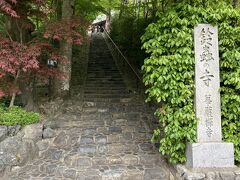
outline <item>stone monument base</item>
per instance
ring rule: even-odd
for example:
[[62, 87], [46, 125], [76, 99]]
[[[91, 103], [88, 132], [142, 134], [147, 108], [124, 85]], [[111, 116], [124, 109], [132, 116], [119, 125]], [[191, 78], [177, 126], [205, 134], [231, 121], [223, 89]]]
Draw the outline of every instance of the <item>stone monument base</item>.
[[187, 157], [187, 161], [186, 166], [192, 168], [213, 168], [230, 167], [234, 167], [234, 148], [232, 143], [218, 142], [210, 142], [208, 143], [198, 143], [188, 144], [187, 147], [186, 153]]

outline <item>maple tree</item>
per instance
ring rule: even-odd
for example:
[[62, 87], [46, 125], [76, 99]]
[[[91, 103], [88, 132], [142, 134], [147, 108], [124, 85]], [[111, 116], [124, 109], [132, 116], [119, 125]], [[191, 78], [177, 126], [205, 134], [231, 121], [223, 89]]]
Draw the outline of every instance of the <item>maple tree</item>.
[[15, 10], [14, 11], [12, 6], [17, 3], [16, 0], [0, 0], [0, 9], [2, 12], [6, 12], [5, 13], [10, 15], [14, 17], [18, 17], [18, 16]]
[[[74, 17], [70, 20], [56, 20], [52, 21], [48, 16], [51, 11], [46, 0], [28, 0], [16, 1], [0, 0], [0, 11], [4, 13], [7, 18], [7, 22], [4, 24], [11, 24], [5, 27], [5, 36], [0, 34], [0, 96], [11, 96], [11, 101], [10, 106], [14, 106], [14, 101], [17, 93], [23, 93], [18, 84], [29, 84], [26, 86], [31, 86], [32, 82], [32, 77], [40, 76], [49, 78], [51, 76], [61, 80], [63, 80], [64, 76], [60, 70], [56, 68], [48, 68], [46, 56], [43, 59], [43, 54], [47, 55], [47, 57], [63, 63], [60, 64], [67, 64], [67, 60], [55, 49], [52, 47], [52, 41], [58, 42], [65, 41], [72, 44], [81, 44], [83, 40], [82, 32], [84, 32], [87, 27], [87, 23], [81, 18]], [[35, 26], [41, 20], [41, 28], [42, 32]], [[31, 32], [37, 32], [38, 37], [33, 38]], [[24, 89], [32, 89], [31, 87], [27, 87]]]
[[42, 76], [52, 76], [60, 78], [64, 78], [59, 71], [55, 69], [48, 68], [46, 62], [42, 62], [40, 57], [43, 51], [47, 51], [51, 57], [55, 60], [60, 60], [61, 58], [57, 55], [52, 47], [47, 43], [40, 42], [36, 41], [32, 41], [26, 44], [18, 43], [20, 42], [13, 41], [7, 38], [0, 36], [0, 77], [2, 80], [4, 82], [4, 80], [8, 82], [3, 83], [4, 87], [0, 87], [3, 90], [0, 90], [0, 96], [6, 96], [4, 95], [13, 96], [11, 101], [10, 106], [13, 106], [16, 94], [20, 91], [17, 84], [20, 78], [25, 80], [29, 80], [28, 75], [31, 73]]
[[[72, 17], [70, 20], [64, 19], [59, 20], [51, 21], [46, 25], [46, 28], [44, 34], [44, 38], [49, 39], [51, 39], [59, 41], [65, 41], [68, 43], [72, 44], [81, 45], [84, 39], [84, 38], [81, 32], [86, 30], [88, 26], [88, 22], [83, 19], [84, 18], [76, 17]], [[71, 28], [66, 28], [66, 27], [70, 27]]]

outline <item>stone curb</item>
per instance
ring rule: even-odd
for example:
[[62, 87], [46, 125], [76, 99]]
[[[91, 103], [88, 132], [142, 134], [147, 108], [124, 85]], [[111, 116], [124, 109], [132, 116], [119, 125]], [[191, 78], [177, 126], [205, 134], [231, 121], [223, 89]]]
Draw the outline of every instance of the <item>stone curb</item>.
[[175, 168], [177, 171], [177, 172], [176, 176], [177, 180], [240, 180], [240, 168], [237, 167], [233, 168], [206, 168], [200, 169], [202, 168], [194, 169], [190, 169], [188, 168], [184, 165], [176, 165]]

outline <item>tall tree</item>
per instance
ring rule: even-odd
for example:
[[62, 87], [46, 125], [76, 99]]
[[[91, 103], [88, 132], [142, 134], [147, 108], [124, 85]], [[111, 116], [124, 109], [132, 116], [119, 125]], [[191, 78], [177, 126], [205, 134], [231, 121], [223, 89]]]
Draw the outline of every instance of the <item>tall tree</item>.
[[[70, 88], [71, 70], [72, 49], [72, 43], [65, 40], [62, 40], [60, 43], [60, 49], [63, 56], [68, 62], [63, 64], [64, 63], [59, 64], [59, 69], [63, 72], [65, 76], [64, 80], [60, 81], [59, 80], [56, 84], [56, 91], [57, 95], [59, 95], [63, 96], [68, 95]], [[64, 27], [68, 29], [67, 31], [71, 31], [70, 23], [73, 16], [74, 2], [73, 0], [63, 0], [62, 3], [62, 7], [61, 12], [62, 16], [62, 20], [66, 23]]]
[[238, 5], [238, 0], [233, 0], [233, 6], [235, 9]]

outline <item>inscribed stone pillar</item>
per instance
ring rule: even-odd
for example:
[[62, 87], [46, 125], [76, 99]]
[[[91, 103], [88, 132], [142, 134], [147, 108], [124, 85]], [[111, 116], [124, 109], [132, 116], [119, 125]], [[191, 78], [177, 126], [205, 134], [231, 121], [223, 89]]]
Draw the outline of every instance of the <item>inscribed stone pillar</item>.
[[218, 37], [218, 30], [216, 26], [214, 27], [208, 24], [200, 24], [195, 27], [194, 32], [195, 61], [195, 111], [198, 122], [197, 127], [197, 143], [192, 144], [188, 145], [187, 150], [187, 165], [191, 167], [230, 167], [234, 166], [234, 152], [232, 143], [222, 143], [221, 118], [220, 91], [219, 62]]

